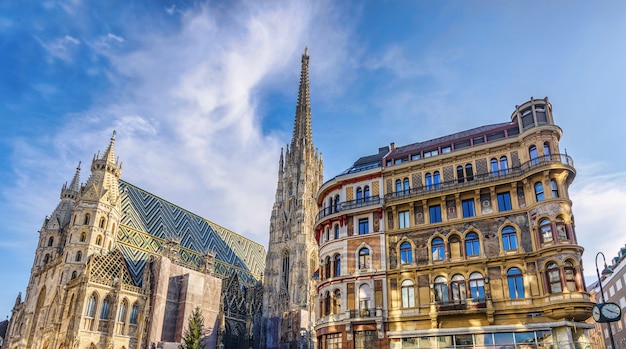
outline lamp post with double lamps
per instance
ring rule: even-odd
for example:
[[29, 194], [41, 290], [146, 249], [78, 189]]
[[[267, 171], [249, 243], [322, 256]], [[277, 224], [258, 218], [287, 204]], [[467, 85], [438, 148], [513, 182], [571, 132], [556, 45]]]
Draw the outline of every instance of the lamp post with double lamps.
[[[606, 303], [603, 290], [601, 276], [598, 266], [598, 256], [602, 255], [603, 260], [604, 264], [604, 268], [601, 275], [606, 276], [610, 275], [614, 272], [611, 267], [607, 266], [605, 256], [602, 252], [598, 252], [595, 258], [595, 263], [598, 280], [598, 284], [599, 284], [602, 303]], [[608, 332], [611, 344], [611, 348], [614, 349], [616, 348], [610, 323], [607, 323]]]

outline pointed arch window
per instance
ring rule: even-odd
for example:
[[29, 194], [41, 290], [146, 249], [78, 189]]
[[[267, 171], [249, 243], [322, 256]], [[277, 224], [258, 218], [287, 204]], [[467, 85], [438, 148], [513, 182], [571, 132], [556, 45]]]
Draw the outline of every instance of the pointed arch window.
[[337, 253], [334, 257], [334, 277], [337, 277], [341, 275], [341, 256], [338, 254]]
[[139, 308], [137, 304], [138, 303], [134, 303], [131, 309], [130, 322], [130, 324], [135, 325], [137, 324], [138, 316], [139, 312]]
[[75, 271], [73, 271], [71, 275], [71, 280], [75, 279], [77, 276], [77, 272]]
[[507, 279], [508, 283], [509, 295], [510, 299], [521, 299], [525, 297], [523, 275], [519, 268], [514, 267], [507, 270]]
[[50, 259], [50, 255], [48, 254], [46, 254], [43, 261], [44, 265], [48, 263]]
[[485, 297], [485, 286], [484, 288], [485, 281], [483, 275], [477, 272], [473, 272], [475, 273], [470, 274], [469, 281], [470, 298], [484, 301]]
[[403, 308], [411, 308], [415, 307], [415, 298], [414, 283], [410, 280], [404, 280], [401, 285], [402, 307]]
[[96, 295], [94, 294], [92, 294], [88, 300], [86, 308], [85, 316], [93, 318], [95, 314], [96, 300], [97, 302]]
[[472, 232], [466, 235], [465, 241], [466, 255], [469, 256], [476, 256], [480, 254], [480, 241], [478, 235], [478, 234]]
[[82, 258], [82, 253], [81, 251], [77, 251], [75, 258], [76, 263], [77, 262], [80, 262]]
[[287, 251], [286, 250], [283, 254], [282, 265], [282, 280], [284, 285], [287, 290], [289, 289], [290, 266], [289, 255]]
[[102, 304], [102, 306], [100, 314], [100, 319], [103, 320], [108, 320], [110, 309], [111, 302], [109, 297], [107, 295], [104, 300]]
[[105, 225], [106, 221], [104, 217], [102, 217], [99, 224], [99, 227], [103, 229], [105, 228]]
[[49, 247], [53, 246], [54, 241], [54, 237], [50, 236], [52, 237], [49, 237], [47, 245]]
[[407, 264], [412, 263], [412, 247], [410, 243], [406, 241], [400, 245], [400, 258], [401, 264]]
[[84, 219], [84, 225], [88, 225], [90, 221], [90, 216], [89, 214], [85, 214]]
[[79, 241], [81, 242], [85, 242], [86, 240], [86, 235], [84, 232], [80, 234]]
[[102, 244], [102, 237], [103, 236], [99, 235], [96, 238], [96, 245], [101, 246]]
[[370, 264], [370, 252], [368, 248], [364, 247], [360, 249], [358, 254], [359, 258], [359, 269], [365, 269], [369, 268]]

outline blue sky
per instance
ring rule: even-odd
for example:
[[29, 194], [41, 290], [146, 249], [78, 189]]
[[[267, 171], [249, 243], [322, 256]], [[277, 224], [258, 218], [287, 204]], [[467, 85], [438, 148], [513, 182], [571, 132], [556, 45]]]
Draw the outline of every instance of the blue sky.
[[351, 1], [266, 1], [199, 2], [189, 1], [116, 1], [96, 2], [74, 0], [66, 1], [5, 1], [0, 3], [0, 239], [0, 262], [5, 286], [0, 289], [0, 320], [9, 315], [17, 293], [25, 290], [41, 223], [57, 205], [62, 184], [71, 179], [78, 161], [83, 161], [81, 181], [86, 181], [92, 156], [104, 149], [113, 130], [117, 130], [116, 153], [124, 164], [122, 178], [266, 246], [280, 148], [290, 142], [299, 76], [299, 60], [305, 46], [309, 47], [314, 142], [323, 155], [327, 180], [346, 168], [356, 159], [392, 142], [403, 145], [487, 124], [507, 121], [516, 106], [531, 98], [550, 97], [556, 122], [565, 131], [559, 147], [574, 158], [578, 176], [570, 189], [579, 243], [585, 247], [585, 275], [594, 275], [594, 256], [599, 250], [612, 257], [626, 242], [622, 227], [626, 226], [626, 156], [622, 154], [626, 82], [626, 3], [619, 1]]

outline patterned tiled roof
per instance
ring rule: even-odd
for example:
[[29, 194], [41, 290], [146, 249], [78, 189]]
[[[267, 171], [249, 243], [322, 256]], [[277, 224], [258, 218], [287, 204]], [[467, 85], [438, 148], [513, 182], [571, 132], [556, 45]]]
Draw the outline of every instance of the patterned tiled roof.
[[152, 254], [160, 254], [169, 240], [180, 243], [179, 258], [181, 263], [193, 268], [199, 268], [203, 256], [210, 253], [215, 255], [215, 271], [218, 277], [227, 277], [233, 272], [237, 273], [241, 281], [246, 284], [255, 284], [264, 269], [266, 252], [263, 246], [171, 203], [120, 179], [120, 186], [123, 216], [118, 231], [118, 244], [123, 254], [132, 277], [136, 285], [140, 285], [143, 273], [148, 257]]

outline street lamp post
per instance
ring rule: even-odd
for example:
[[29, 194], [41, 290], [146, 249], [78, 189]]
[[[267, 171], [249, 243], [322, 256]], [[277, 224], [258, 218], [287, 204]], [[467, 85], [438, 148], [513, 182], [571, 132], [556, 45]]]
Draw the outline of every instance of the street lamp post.
[[[598, 280], [598, 284], [599, 284], [602, 303], [606, 303], [603, 290], [601, 278], [600, 273], [598, 266], [598, 256], [602, 255], [603, 260], [604, 264], [604, 268], [601, 275], [606, 276], [612, 274], [613, 270], [607, 266], [605, 256], [602, 252], [598, 252], [595, 258], [595, 263]], [[611, 344], [611, 349], [616, 349], [612, 331], [610, 323], [607, 323], [608, 331], [609, 336]]]

